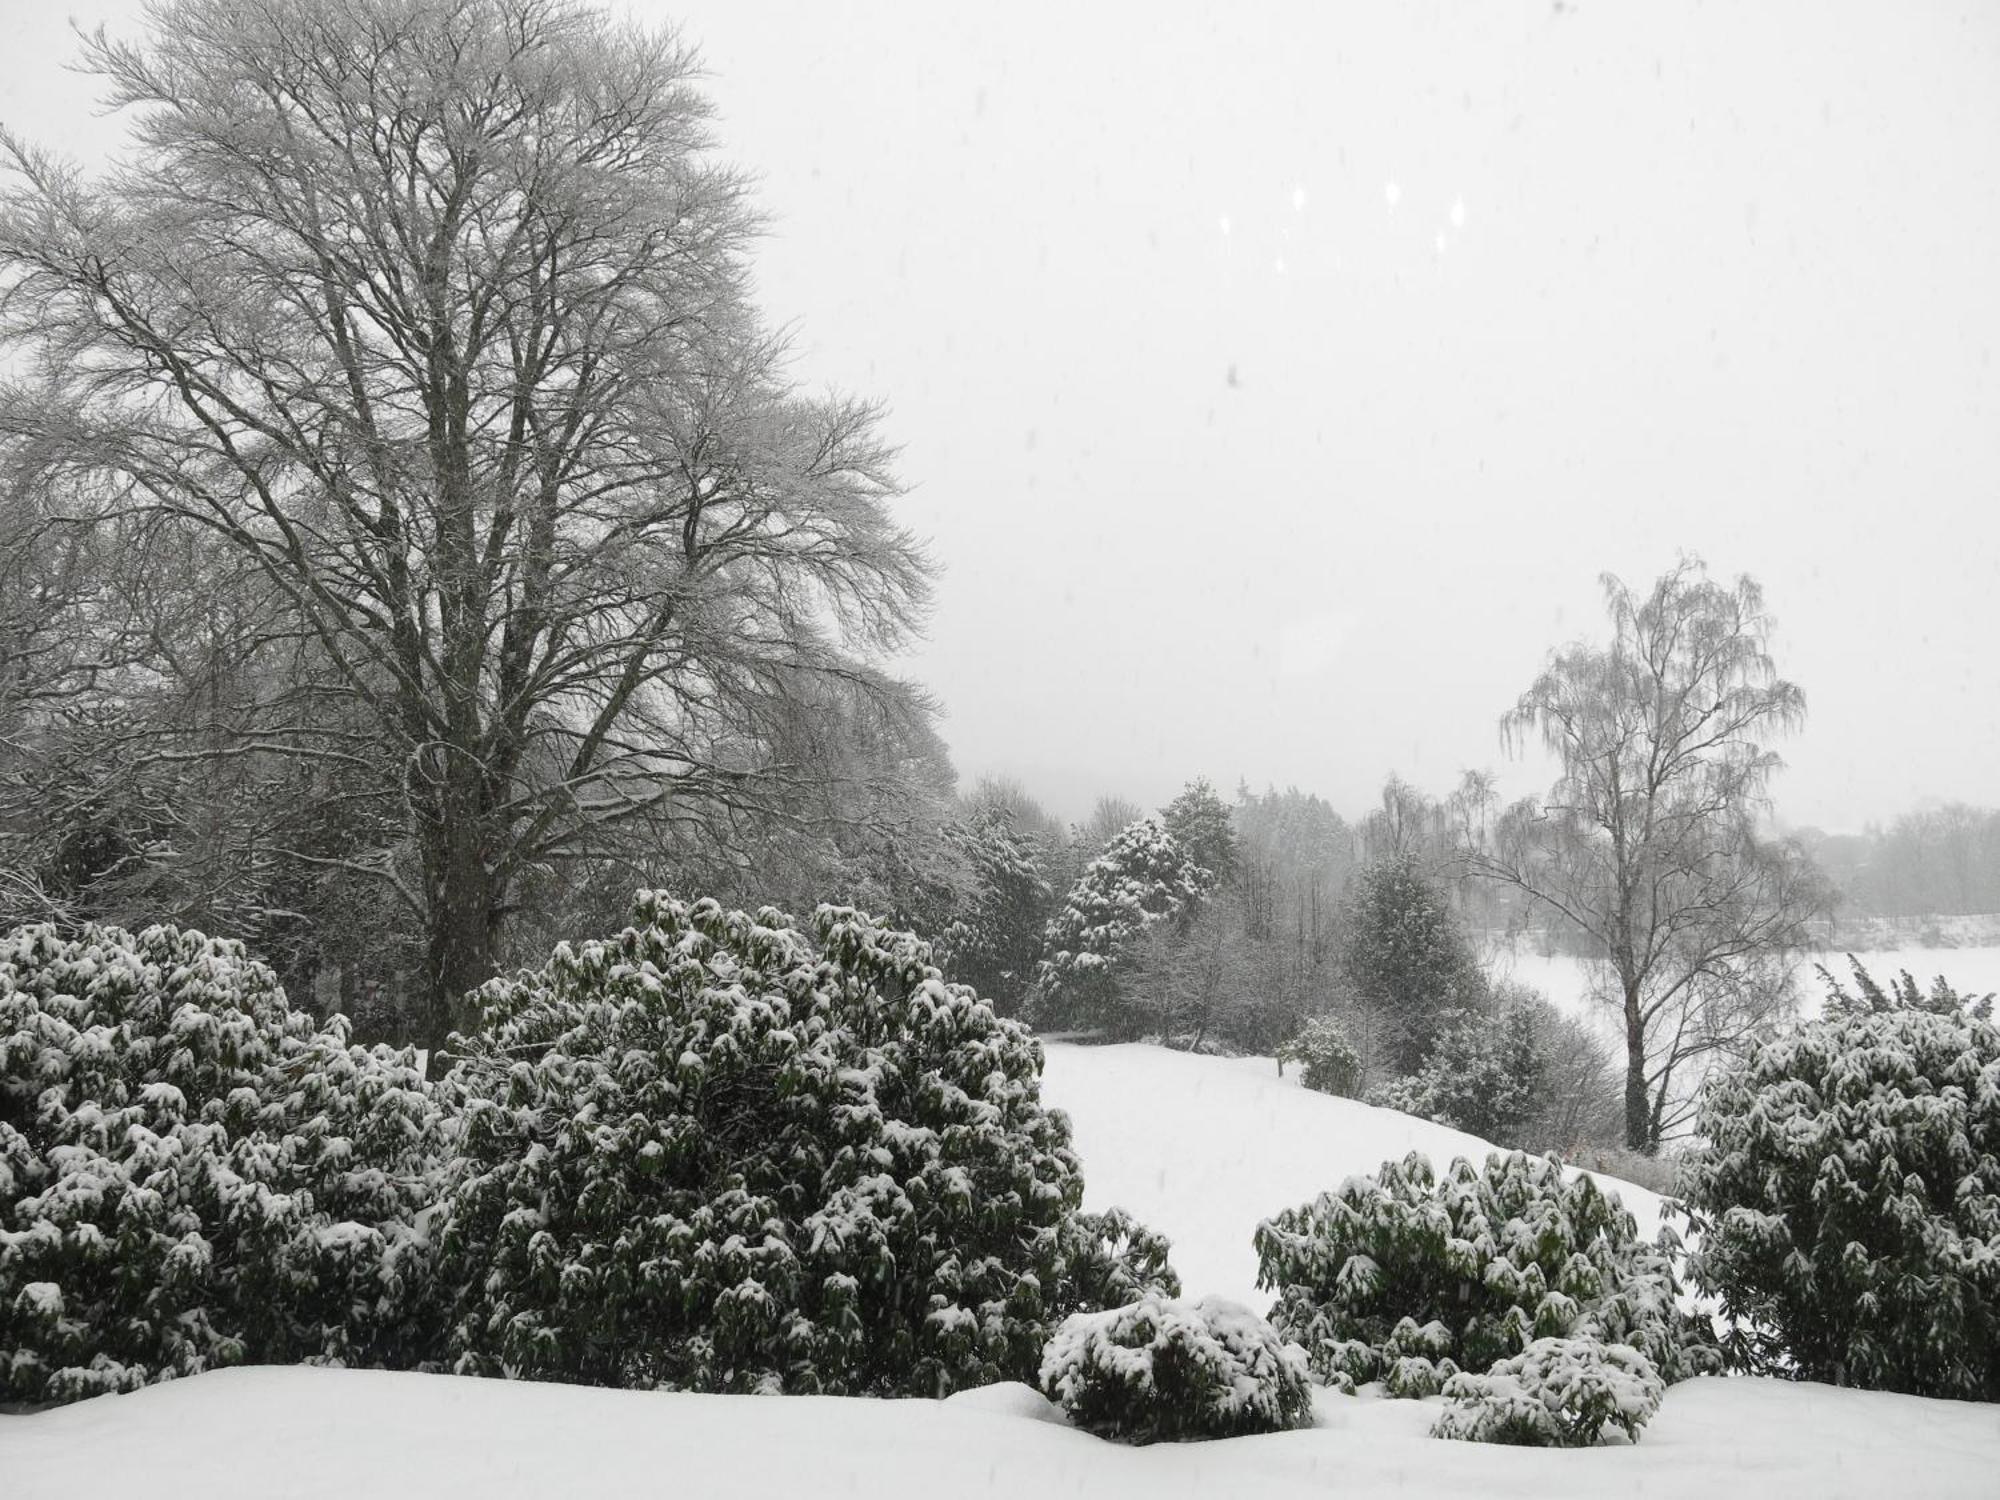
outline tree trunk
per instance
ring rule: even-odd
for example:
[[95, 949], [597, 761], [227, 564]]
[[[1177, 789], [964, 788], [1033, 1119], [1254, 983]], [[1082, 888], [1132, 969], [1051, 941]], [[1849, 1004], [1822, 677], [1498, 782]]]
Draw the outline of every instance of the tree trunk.
[[418, 1029], [422, 1044], [435, 1050], [444, 1048], [451, 1030], [468, 1026], [474, 1019], [465, 998], [494, 974], [494, 935], [501, 898], [488, 857], [479, 773], [465, 758], [452, 757], [441, 766], [443, 784], [434, 803], [435, 814], [424, 839], [427, 952], [422, 1014]]
[[1651, 1138], [1652, 1115], [1646, 1080], [1645, 1038], [1638, 982], [1626, 979], [1623, 983], [1623, 1007], [1626, 1037], [1627, 1071], [1625, 1091], [1626, 1146], [1633, 1151], [1649, 1154], [1654, 1144]]

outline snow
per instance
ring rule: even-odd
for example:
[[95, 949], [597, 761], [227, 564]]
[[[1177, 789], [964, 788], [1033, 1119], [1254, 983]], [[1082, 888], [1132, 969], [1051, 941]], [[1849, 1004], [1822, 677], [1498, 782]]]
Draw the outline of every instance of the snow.
[[1832, 1500], [1915, 1493], [1936, 1500], [1991, 1496], [2000, 1452], [2000, 1408], [1755, 1380], [1696, 1380], [1673, 1387], [1638, 1445], [1562, 1451], [1503, 1448], [1429, 1438], [1441, 1403], [1374, 1401], [1317, 1393], [1314, 1429], [1199, 1444], [1125, 1448], [1054, 1423], [1039, 1395], [1015, 1385], [947, 1401], [671, 1395], [465, 1378], [299, 1368], [223, 1371], [26, 1417], [0, 1418], [0, 1458], [10, 1500], [145, 1494], [149, 1500], [353, 1500], [353, 1496], [488, 1500], [564, 1495], [730, 1497], [735, 1500], [857, 1495], [872, 1500], [931, 1500], [960, 1496], [1089, 1496], [1101, 1500], [1228, 1496], [1235, 1500], [1478, 1496], [1589, 1500], [1641, 1491], [1653, 1500], [1707, 1500], [1754, 1490]]
[[[357, 1496], [498, 1500], [555, 1495], [932, 1500], [954, 1495], [1173, 1500], [1177, 1497], [1514, 1497], [1552, 1500], [1643, 1493], [1655, 1500], [1701, 1500], [1756, 1491], [1824, 1500], [1918, 1493], [1932, 1500], [1993, 1496], [2000, 1467], [2000, 1407], [1751, 1379], [1698, 1379], [1670, 1387], [1640, 1442], [1577, 1450], [1515, 1449], [1431, 1438], [1442, 1402], [1357, 1399], [1316, 1391], [1312, 1429], [1199, 1444], [1125, 1448], [1072, 1429], [1037, 1391], [1009, 1384], [937, 1401], [667, 1394], [455, 1377], [307, 1368], [225, 1370], [27, 1416], [0, 1416], [0, 1491], [10, 1500], [145, 1494], [149, 1500], [351, 1500]], [[1263, 1310], [1249, 1238], [1257, 1220], [1415, 1148], [1439, 1161], [1488, 1149], [1478, 1138], [1280, 1081], [1270, 1059], [1218, 1060], [1148, 1048], [1048, 1046], [1047, 1099], [1072, 1113], [1092, 1208], [1121, 1204], [1171, 1236], [1189, 1297], [1218, 1293]], [[1610, 1182], [1648, 1231], [1659, 1210], [1654, 1195]]]
[[[1944, 948], [1915, 947], [1853, 953], [1878, 981], [1885, 984], [1906, 969], [1926, 991], [1934, 976], [1943, 975], [1961, 995], [2000, 994], [2000, 946]], [[1610, 1022], [1609, 1009], [1590, 1003], [1594, 966], [1584, 960], [1565, 955], [1540, 955], [1523, 945], [1510, 952], [1503, 948], [1492, 958], [1495, 973], [1537, 989], [1568, 1014]], [[1807, 955], [1799, 972], [1802, 1011], [1807, 1017], [1817, 1015], [1825, 990], [1811, 966], [1820, 963], [1845, 983], [1851, 976], [1845, 949]]]
[[[1441, 1169], [1456, 1155], [1480, 1162], [1495, 1147], [1479, 1137], [1356, 1101], [1305, 1090], [1290, 1067], [1281, 1080], [1270, 1058], [1216, 1059], [1142, 1044], [1096, 1047], [1057, 1043], [1045, 1045], [1044, 1101], [1069, 1112], [1084, 1170], [1086, 1207], [1094, 1211], [1118, 1205], [1172, 1241], [1172, 1260], [1188, 1297], [1217, 1294], [1263, 1312], [1274, 1299], [1255, 1287], [1257, 1263], [1252, 1237], [1258, 1222], [1416, 1150]], [[1642, 1238], [1651, 1239], [1661, 1222], [1659, 1196], [1613, 1178], [1592, 1174], [1634, 1214]]]

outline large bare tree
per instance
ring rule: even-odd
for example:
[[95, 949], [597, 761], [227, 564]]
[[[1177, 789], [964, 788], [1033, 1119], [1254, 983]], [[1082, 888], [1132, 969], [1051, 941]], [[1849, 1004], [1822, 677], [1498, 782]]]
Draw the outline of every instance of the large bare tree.
[[620, 26], [570, 0], [159, 0], [145, 43], [90, 39], [85, 61], [136, 121], [131, 152], [94, 179], [8, 137], [13, 181], [0, 204], [0, 328], [20, 375], [0, 393], [3, 484], [54, 520], [109, 526], [136, 516], [200, 531], [251, 567], [286, 610], [265, 628], [313, 655], [296, 695], [258, 707], [257, 753], [351, 765], [354, 733], [390, 748], [404, 824], [395, 846], [316, 857], [383, 883], [422, 923], [435, 1040], [455, 998], [493, 972], [496, 937], [522, 874], [588, 853], [596, 830], [697, 805], [751, 802], [788, 769], [771, 751], [767, 725], [792, 719], [796, 684], [820, 676], [891, 694], [902, 689], [873, 665], [914, 626], [927, 593], [926, 559], [888, 513], [896, 482], [872, 405], [801, 396], [748, 301], [746, 252], [758, 228], [740, 177], [713, 161], [693, 55], [669, 34]]
[[1461, 799], [1465, 857], [1473, 871], [1516, 888], [1583, 938], [1613, 976], [1625, 1042], [1625, 1127], [1628, 1146], [1650, 1152], [1684, 1120], [1688, 1072], [1705, 1055], [1737, 1046], [1776, 1015], [1788, 997], [1789, 958], [1806, 942], [1806, 922], [1829, 904], [1825, 880], [1796, 846], [1760, 832], [1768, 782], [1779, 761], [1766, 742], [1802, 723], [1805, 705], [1801, 689], [1777, 676], [1768, 649], [1769, 623], [1758, 586], [1746, 577], [1727, 585], [1711, 580], [1699, 560], [1684, 559], [1641, 598], [1612, 576], [1603, 581], [1614, 636], [1608, 645], [1575, 644], [1556, 653], [1501, 726], [1515, 746], [1534, 736], [1559, 758], [1562, 773], [1548, 793], [1499, 810], [1476, 779]]

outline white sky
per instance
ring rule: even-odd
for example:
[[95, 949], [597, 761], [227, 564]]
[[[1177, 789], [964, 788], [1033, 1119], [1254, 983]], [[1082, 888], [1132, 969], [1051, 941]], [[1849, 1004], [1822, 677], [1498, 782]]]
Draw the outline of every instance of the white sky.
[[[1598, 572], [1648, 583], [1683, 547], [1762, 582], [1779, 625], [1775, 654], [1811, 706], [1776, 791], [1788, 821], [1854, 829], [1930, 798], [2000, 801], [2000, 5], [1634, 5], [1595, 0], [1466, 6], [821, 3], [689, 0], [629, 8], [682, 21], [707, 56], [725, 154], [761, 174], [774, 230], [758, 262], [766, 310], [798, 325], [803, 374], [887, 399], [912, 492], [903, 510], [946, 568], [930, 639], [912, 669], [942, 696], [960, 773], [1012, 772], [1072, 816], [1103, 790], [1156, 804], [1191, 776], [1304, 786], [1358, 811], [1391, 769], [1440, 792], [1468, 765], [1507, 769], [1494, 726], [1556, 643], [1602, 630]], [[0, 123], [85, 155], [116, 137], [73, 75], [63, 6], [0, 0]], [[138, 0], [77, 0], [70, 13], [129, 31]], [[1514, 791], [1546, 779], [1538, 764], [1508, 771]]]

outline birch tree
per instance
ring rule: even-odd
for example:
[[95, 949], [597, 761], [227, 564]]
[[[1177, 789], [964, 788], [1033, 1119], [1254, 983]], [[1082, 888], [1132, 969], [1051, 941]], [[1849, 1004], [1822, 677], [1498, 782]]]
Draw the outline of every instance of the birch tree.
[[1727, 585], [1711, 580], [1699, 560], [1684, 559], [1641, 597], [1611, 576], [1603, 580], [1613, 634], [1609, 645], [1576, 644], [1559, 651], [1501, 724], [1513, 747], [1537, 738], [1561, 763], [1550, 792], [1495, 810], [1478, 780], [1462, 804], [1465, 856], [1475, 872], [1514, 887], [1581, 936], [1611, 974], [1625, 1041], [1625, 1133], [1632, 1149], [1653, 1151], [1689, 1114], [1688, 1076], [1708, 1054], [1743, 1046], [1789, 1002], [1789, 958], [1806, 943], [1806, 922], [1830, 902], [1826, 883], [1797, 846], [1759, 831], [1769, 779], [1781, 763], [1767, 742], [1803, 723], [1805, 695], [1777, 674], [1768, 649], [1770, 624], [1758, 586], [1746, 577]]

